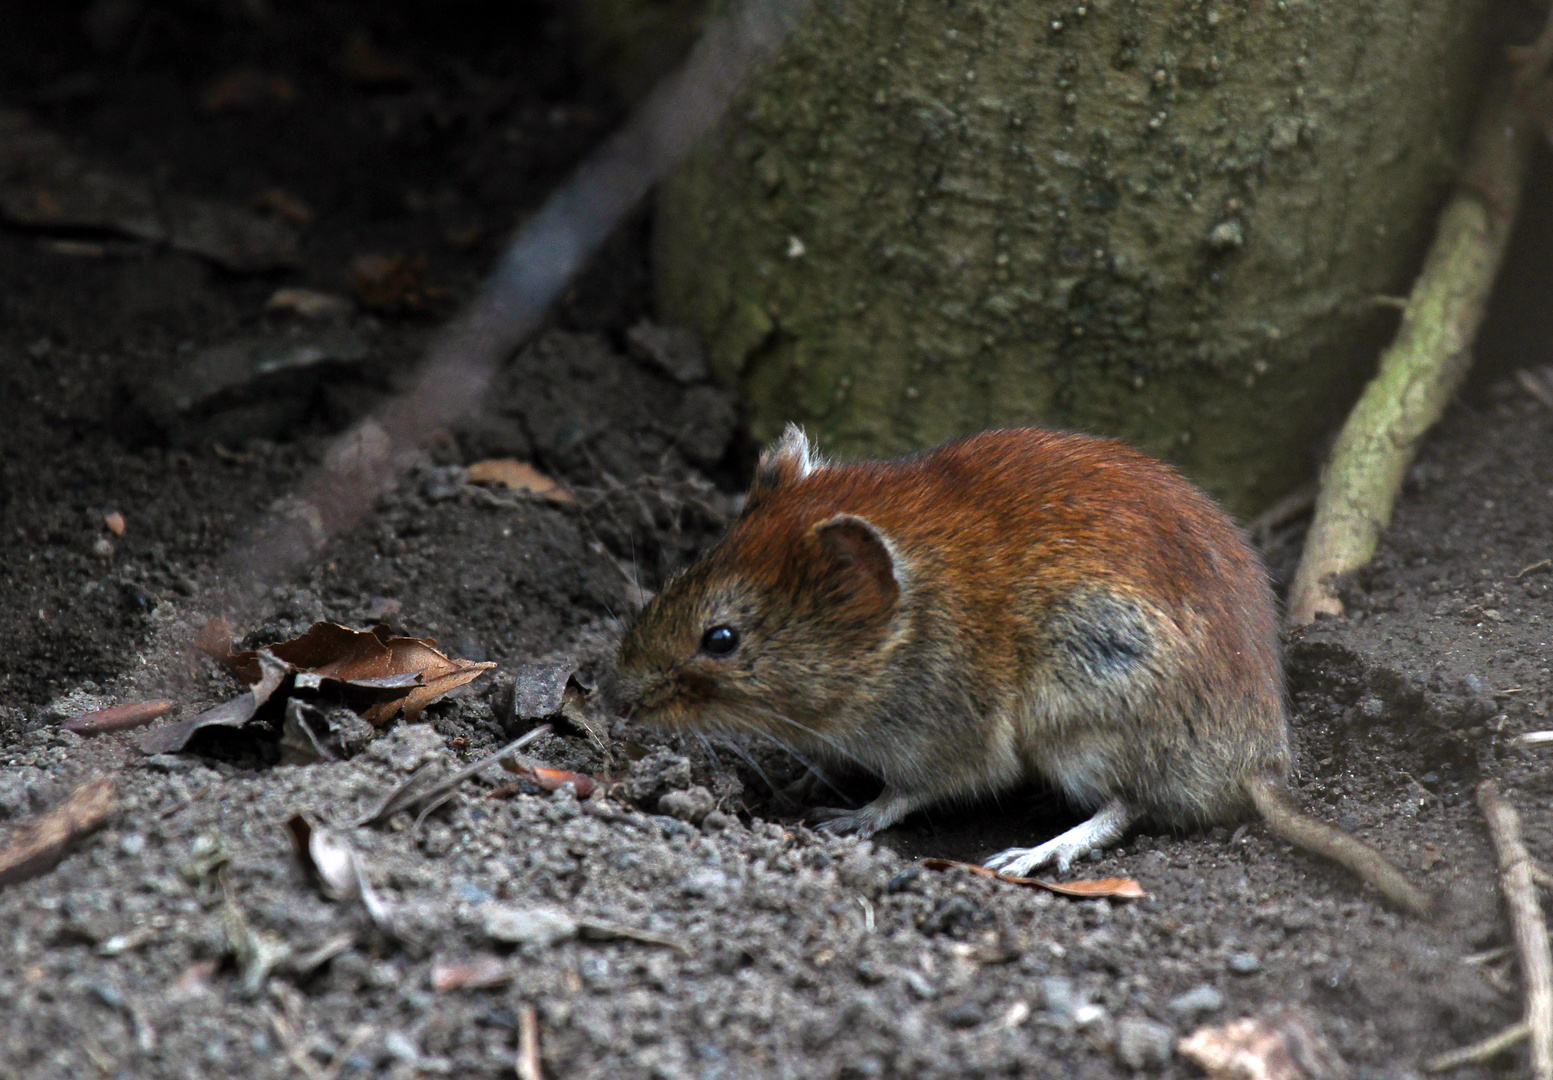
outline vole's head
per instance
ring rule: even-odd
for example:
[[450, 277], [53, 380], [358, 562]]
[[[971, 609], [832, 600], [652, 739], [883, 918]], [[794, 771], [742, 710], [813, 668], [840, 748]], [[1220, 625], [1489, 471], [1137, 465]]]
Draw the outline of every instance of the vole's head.
[[829, 468], [814, 458], [802, 430], [791, 426], [781, 440], [762, 456], [744, 511], [725, 537], [703, 558], [670, 580], [639, 616], [621, 643], [613, 695], [618, 710], [667, 729], [734, 734], [755, 731], [800, 744], [826, 740], [872, 683], [899, 611], [902, 590], [901, 567], [889, 541], [865, 519], [842, 511]]

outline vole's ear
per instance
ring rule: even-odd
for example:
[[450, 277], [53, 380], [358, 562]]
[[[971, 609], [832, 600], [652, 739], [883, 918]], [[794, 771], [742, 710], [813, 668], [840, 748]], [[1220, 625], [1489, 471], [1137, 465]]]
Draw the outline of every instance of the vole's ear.
[[813, 453], [804, 430], [796, 424], [788, 424], [780, 439], [765, 450], [759, 460], [752, 485], [746, 501], [746, 506], [753, 505], [766, 496], [803, 478], [819, 467], [820, 463]]
[[901, 589], [896, 556], [889, 541], [869, 522], [857, 516], [842, 514], [815, 525], [813, 532], [822, 555], [833, 568], [847, 579], [859, 596], [886, 614], [893, 613], [898, 603]]

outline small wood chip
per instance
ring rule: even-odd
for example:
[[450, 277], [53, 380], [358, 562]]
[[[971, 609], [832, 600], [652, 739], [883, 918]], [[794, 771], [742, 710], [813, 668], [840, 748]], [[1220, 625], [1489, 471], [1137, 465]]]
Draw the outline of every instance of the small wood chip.
[[440, 993], [461, 989], [482, 989], [500, 985], [512, 979], [512, 973], [507, 964], [502, 958], [491, 954], [480, 954], [461, 961], [438, 961], [432, 966], [431, 979], [432, 987]]
[[5, 848], [0, 850], [0, 886], [28, 880], [49, 870], [63, 858], [72, 843], [96, 830], [108, 820], [116, 807], [116, 786], [112, 780], [104, 778], [77, 787], [59, 806], [23, 824], [14, 832]]
[[147, 701], [128, 703], [84, 714], [65, 721], [62, 725], [64, 729], [84, 735], [125, 730], [143, 726], [171, 711], [175, 705], [171, 700], [160, 699]]

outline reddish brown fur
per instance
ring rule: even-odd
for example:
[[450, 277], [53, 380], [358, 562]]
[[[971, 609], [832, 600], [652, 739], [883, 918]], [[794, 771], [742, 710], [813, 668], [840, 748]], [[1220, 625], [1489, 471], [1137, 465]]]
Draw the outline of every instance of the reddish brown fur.
[[[1119, 822], [1141, 813], [1165, 824], [1192, 825], [1242, 816], [1252, 809], [1251, 785], [1280, 789], [1290, 761], [1274, 602], [1259, 561], [1227, 514], [1169, 466], [1113, 440], [1028, 428], [985, 432], [904, 461], [814, 466], [797, 428], [763, 458], [743, 514], [713, 551], [666, 586], [622, 641], [617, 694], [625, 708], [668, 728], [766, 735], [825, 757], [851, 759], [879, 772], [887, 787], [878, 801], [832, 824], [866, 834], [936, 800], [996, 792], [1041, 774], [1082, 805], [1126, 804]], [[737, 629], [740, 645], [730, 656], [712, 656], [700, 644], [713, 625]]]

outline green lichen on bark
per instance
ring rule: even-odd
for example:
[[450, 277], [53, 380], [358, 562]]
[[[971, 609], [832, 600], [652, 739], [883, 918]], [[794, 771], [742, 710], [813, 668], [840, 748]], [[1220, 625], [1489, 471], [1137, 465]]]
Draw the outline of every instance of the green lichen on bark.
[[1355, 0], [1351, 2], [1007, 3], [999, 0], [814, 0], [802, 28], [739, 111], [659, 193], [655, 262], [661, 312], [706, 334], [717, 372], [749, 394], [757, 438], [796, 418], [843, 456], [902, 452], [989, 425], [1038, 421], [1116, 435], [1175, 460], [1237, 510], [1250, 513], [1311, 472], [1317, 442], [1359, 388], [1395, 316], [1371, 303], [1376, 294], [1403, 291], [1447, 182], [1480, 55], [1474, 31], [1482, 0]]

